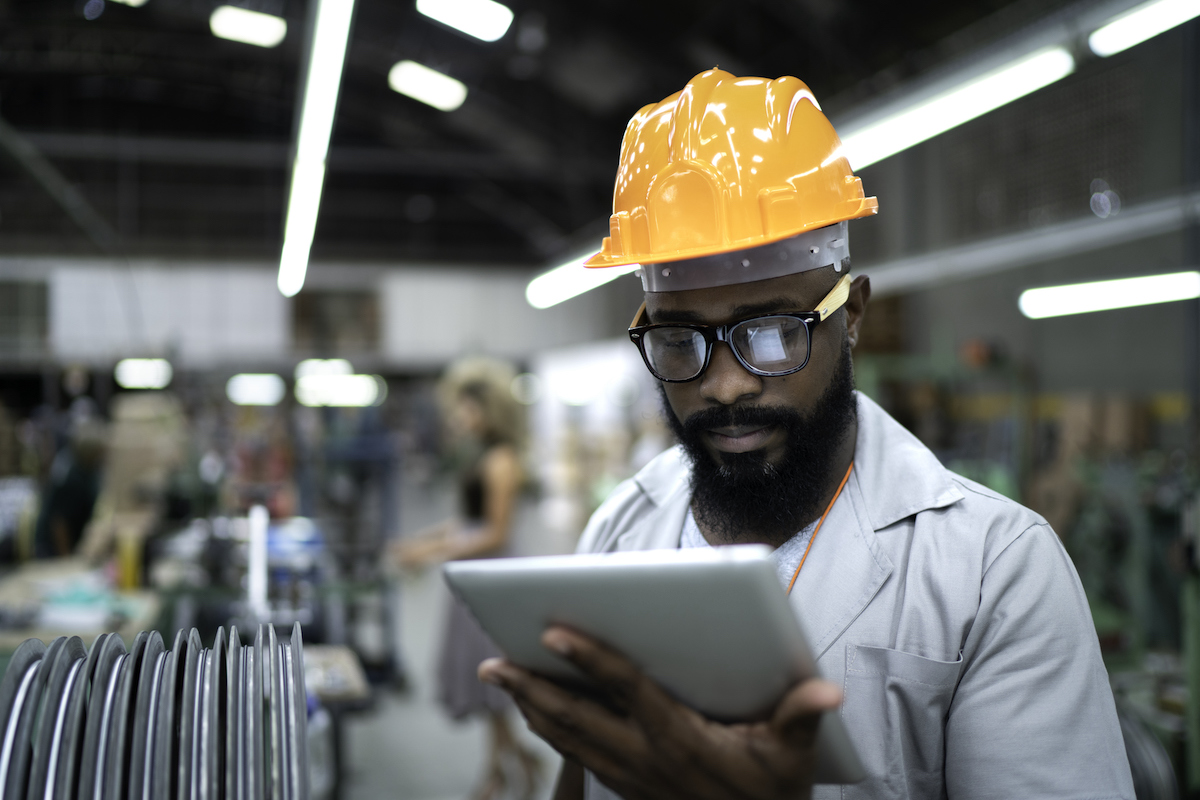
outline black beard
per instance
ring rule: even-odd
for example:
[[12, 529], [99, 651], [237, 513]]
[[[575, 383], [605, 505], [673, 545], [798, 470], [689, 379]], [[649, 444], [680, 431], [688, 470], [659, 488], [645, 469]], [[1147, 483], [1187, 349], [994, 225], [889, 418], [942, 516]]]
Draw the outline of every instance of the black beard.
[[[724, 542], [758, 541], [780, 546], [823, 512], [821, 505], [831, 489], [840, 449], [856, 418], [856, 404], [850, 348], [846, 342], [838, 367], [825, 391], [811, 412], [804, 416], [791, 408], [772, 406], [720, 406], [698, 411], [681, 424], [662, 393], [665, 417], [692, 464], [691, 483], [693, 492], [692, 509], [698, 524]], [[777, 426], [786, 432], [783, 458], [776, 464], [769, 463], [761, 450], [739, 453], [722, 453], [718, 462], [703, 445], [702, 433], [708, 429], [740, 425]]]

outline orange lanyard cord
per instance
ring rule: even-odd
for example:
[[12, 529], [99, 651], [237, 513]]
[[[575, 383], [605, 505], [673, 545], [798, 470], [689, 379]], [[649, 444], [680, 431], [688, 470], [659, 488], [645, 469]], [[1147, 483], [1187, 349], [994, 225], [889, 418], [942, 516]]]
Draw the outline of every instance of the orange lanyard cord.
[[854, 463], [852, 459], [849, 467], [838, 488], [818, 522], [809, 541], [805, 551], [791, 579], [787, 588], [787, 593], [789, 595], [807, 558], [809, 552], [827, 516], [832, 509], [846, 484], [853, 468]]

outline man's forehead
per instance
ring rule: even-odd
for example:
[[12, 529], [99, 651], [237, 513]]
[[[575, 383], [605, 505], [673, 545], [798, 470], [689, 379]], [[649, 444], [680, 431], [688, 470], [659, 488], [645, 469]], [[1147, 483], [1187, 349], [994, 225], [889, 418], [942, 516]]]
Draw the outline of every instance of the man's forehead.
[[669, 321], [701, 321], [715, 324], [753, 315], [811, 310], [829, 291], [841, 276], [830, 267], [760, 281], [673, 292], [649, 292], [645, 294], [646, 310], [652, 322]]

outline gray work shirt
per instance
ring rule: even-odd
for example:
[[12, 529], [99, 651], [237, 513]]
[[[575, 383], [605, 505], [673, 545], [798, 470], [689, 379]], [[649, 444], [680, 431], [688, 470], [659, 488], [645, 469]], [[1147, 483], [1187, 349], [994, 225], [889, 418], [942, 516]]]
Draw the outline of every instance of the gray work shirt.
[[[860, 394], [854, 470], [815, 540], [789, 599], [808, 636], [824, 677], [843, 686], [842, 716], [869, 775], [856, 785], [815, 787], [814, 798], [1135, 798], [1123, 741], [1088, 605], [1074, 569], [1056, 534], [1038, 514], [944, 468], [930, 451], [872, 401]], [[592, 517], [579, 543], [579, 553], [678, 547], [691, 496], [688, 461], [673, 447], [618, 487]], [[584, 787], [587, 800], [618, 798], [589, 773]]]

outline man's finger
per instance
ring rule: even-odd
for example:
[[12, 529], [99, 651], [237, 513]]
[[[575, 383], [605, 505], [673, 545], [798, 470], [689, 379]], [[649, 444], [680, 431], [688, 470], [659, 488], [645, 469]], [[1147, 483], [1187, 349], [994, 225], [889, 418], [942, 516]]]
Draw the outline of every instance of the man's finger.
[[635, 763], [632, 759], [606, 749], [604, 744], [575, 730], [564, 730], [561, 718], [545, 714], [537, 707], [520, 698], [514, 699], [530, 730], [553, 746], [563, 756], [576, 762], [595, 774], [617, 780], [628, 780], [629, 768]]
[[481, 664], [478, 671], [480, 679], [498, 686], [511, 694], [533, 730], [562, 752], [568, 752], [585, 764], [601, 760], [618, 763], [636, 757], [645, 748], [645, 740], [631, 721], [615, 714], [597, 703], [574, 694], [547, 680], [534, 675], [502, 659], [489, 659]]
[[561, 626], [552, 626], [543, 633], [542, 642], [545, 647], [569, 660], [603, 687], [610, 696], [624, 706], [637, 689], [637, 685], [642, 676], [639, 670], [623, 655], [592, 638]]
[[618, 710], [643, 716], [660, 714], [676, 704], [658, 685], [648, 678], [625, 656], [592, 638], [562, 626], [552, 626], [545, 631], [542, 637], [543, 645], [569, 660], [598, 684]]
[[502, 659], [489, 659], [481, 664], [478, 671], [481, 680], [497, 685], [510, 693], [531, 730], [553, 746], [558, 752], [576, 761], [595, 774], [611, 781], [628, 781], [631, 768], [646, 751], [646, 741], [637, 728], [626, 718], [620, 717], [596, 703], [573, 694]]
[[617, 711], [630, 717], [646, 740], [667, 746], [707, 752], [713, 743], [704, 734], [708, 724], [697, 712], [679, 702], [620, 653], [594, 639], [565, 627], [553, 626], [544, 632], [542, 639], [544, 645], [568, 659], [602, 688], [608, 701]]
[[779, 704], [771, 720], [771, 726], [784, 735], [804, 732], [810, 735], [814, 733], [821, 713], [838, 710], [843, 698], [842, 691], [836, 684], [817, 678], [812, 678], [802, 682], [787, 693]]

